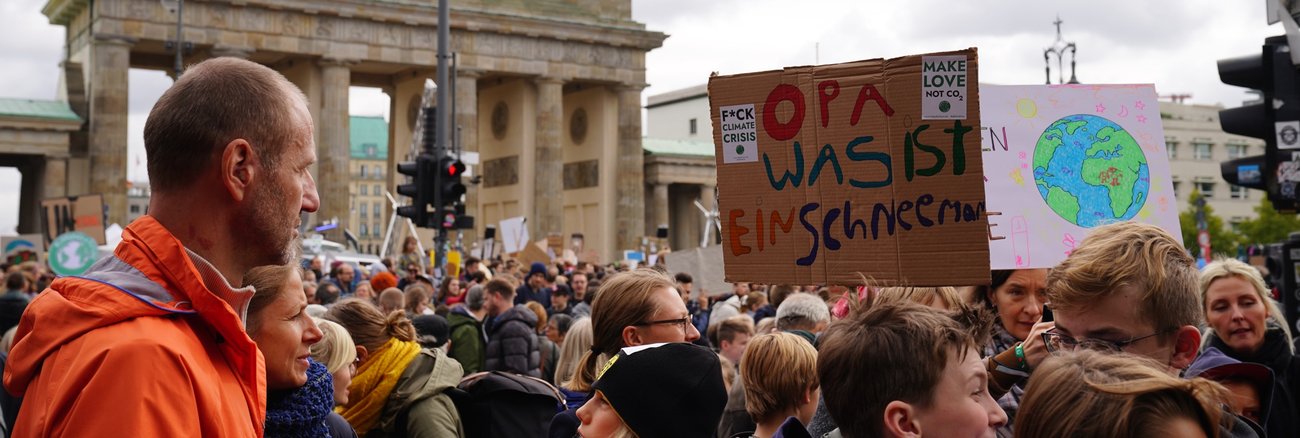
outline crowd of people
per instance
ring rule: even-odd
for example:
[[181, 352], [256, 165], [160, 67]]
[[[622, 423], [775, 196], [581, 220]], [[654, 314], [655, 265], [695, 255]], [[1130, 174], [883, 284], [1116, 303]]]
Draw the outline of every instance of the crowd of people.
[[1128, 221], [1099, 227], [1060, 264], [1049, 269], [994, 271], [987, 287], [897, 287], [734, 283], [730, 291], [700, 291], [690, 275], [651, 267], [564, 262], [522, 264], [508, 257], [433, 268], [409, 238], [398, 256], [367, 267], [317, 258], [302, 263], [295, 252], [300, 213], [315, 211], [319, 203], [309, 168], [315, 160], [312, 121], [303, 94], [276, 72], [248, 61], [218, 57], [191, 67], [158, 101], [146, 122], [145, 139], [153, 196], [148, 214], [125, 228], [121, 245], [84, 275], [54, 279], [33, 263], [7, 267], [0, 311], [3, 427], [8, 436], [173, 436], [452, 437], [481, 435], [488, 418], [526, 417], [505, 399], [474, 392], [474, 385], [496, 375], [511, 382], [492, 391], [540, 387], [542, 422], [525, 431], [538, 437], [643, 437], [1292, 437], [1300, 433], [1300, 364], [1289, 327], [1257, 269], [1236, 260], [1217, 260], [1199, 271], [1185, 249], [1163, 229]]

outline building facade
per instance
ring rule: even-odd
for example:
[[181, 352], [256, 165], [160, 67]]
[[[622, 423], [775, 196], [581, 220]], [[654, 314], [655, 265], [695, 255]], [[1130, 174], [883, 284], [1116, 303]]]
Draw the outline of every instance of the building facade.
[[647, 97], [647, 112], [646, 133], [647, 138], [704, 142], [713, 143], [709, 106], [707, 85], [703, 84]]
[[[634, 248], [646, 231], [640, 100], [645, 83], [645, 54], [661, 45], [667, 36], [631, 19], [631, 0], [451, 0], [449, 46], [456, 55], [452, 123], [461, 149], [481, 155], [483, 185], [470, 187], [466, 203], [478, 226], [464, 233], [467, 247], [492, 223], [514, 216], [525, 216], [532, 237], [583, 232], [587, 245], [609, 260], [619, 248]], [[286, 2], [281, 0], [191, 0], [185, 2], [183, 40], [193, 48], [183, 55], [187, 66], [217, 56], [241, 57], [276, 69], [305, 93], [315, 123], [318, 163], [314, 170], [321, 198], [320, 211], [303, 221], [313, 225], [337, 217], [341, 229], [353, 230], [351, 195], [348, 87], [378, 87], [391, 97], [388, 151], [383, 183], [389, 190], [403, 182], [394, 176], [396, 163], [407, 160], [424, 82], [436, 75], [437, 11], [434, 0], [323, 0]], [[126, 215], [126, 174], [128, 69], [137, 68], [171, 71], [174, 53], [168, 43], [177, 39], [177, 16], [155, 0], [48, 0], [42, 10], [52, 23], [68, 28], [62, 91], [74, 112], [88, 123], [71, 138], [70, 159], [86, 163], [86, 171], [75, 174], [86, 187], [68, 183], [70, 194], [103, 193], [110, 222], [122, 222]], [[326, 233], [328, 239], [342, 241], [342, 236]], [[367, 227], [373, 236], [373, 217]]]
[[83, 120], [73, 112], [67, 102], [0, 98], [0, 166], [17, 168], [22, 177], [19, 197], [17, 233], [39, 233], [42, 229], [41, 200], [76, 194], [85, 189], [84, 179], [70, 177], [70, 175], [86, 171], [86, 159], [71, 158], [69, 146], [83, 125]]
[[385, 195], [385, 182], [387, 177], [388, 147], [388, 125], [381, 116], [350, 116], [350, 210], [349, 231], [355, 238], [358, 252], [379, 255], [392, 210], [390, 203]]
[[1268, 195], [1264, 192], [1231, 185], [1224, 181], [1220, 169], [1220, 162], [1247, 156], [1264, 154], [1265, 146], [1263, 140], [1226, 133], [1222, 130], [1219, 120], [1219, 112], [1223, 107], [1217, 106], [1160, 102], [1160, 108], [1173, 184], [1179, 211], [1185, 211], [1189, 206], [1189, 199], [1193, 191], [1203, 194], [1216, 215], [1234, 228], [1240, 223], [1255, 217], [1254, 207]]
[[151, 195], [150, 186], [148, 182], [133, 181], [128, 183], [127, 200], [127, 222], [120, 224], [124, 227], [147, 213]]
[[[658, 228], [667, 226], [668, 231], [667, 243], [674, 249], [687, 249], [699, 247], [706, 223], [704, 210], [713, 210], [716, 200], [716, 162], [706, 85], [700, 85], [647, 97], [647, 134], [644, 140], [647, 208], [646, 212], [647, 236], [654, 236]], [[718, 242], [721, 233], [715, 227], [711, 235], [714, 243]]]

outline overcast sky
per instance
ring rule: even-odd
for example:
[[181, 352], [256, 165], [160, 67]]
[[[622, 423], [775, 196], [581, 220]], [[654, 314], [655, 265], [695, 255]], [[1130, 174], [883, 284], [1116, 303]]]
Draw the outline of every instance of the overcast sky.
[[[1062, 37], [1077, 44], [1077, 77], [1083, 83], [1154, 83], [1159, 94], [1191, 94], [1193, 103], [1236, 106], [1249, 97], [1242, 89], [1220, 84], [1215, 63], [1218, 59], [1259, 53], [1263, 37], [1283, 33], [1280, 25], [1267, 26], [1263, 0], [1094, 0], [1090, 2], [906, 0], [825, 0], [794, 2], [783, 0], [633, 0], [633, 18], [669, 36], [663, 46], [647, 55], [647, 96], [705, 83], [711, 71], [726, 74], [775, 69], [785, 66], [841, 62], [974, 47], [979, 48], [981, 81], [989, 84], [1039, 84], [1044, 82], [1043, 50], [1055, 42], [1057, 15], [1063, 20]], [[63, 27], [50, 25], [40, 10], [47, 0], [2, 0], [0, 12], [0, 96], [39, 99], [55, 99], [64, 35]], [[172, 81], [159, 71], [130, 71], [129, 178], [144, 180], [142, 132], [148, 109]], [[19, 174], [14, 168], [0, 168], [0, 234], [11, 234], [16, 226]], [[352, 88], [350, 104], [352, 115], [388, 114], [388, 99], [376, 89]]]

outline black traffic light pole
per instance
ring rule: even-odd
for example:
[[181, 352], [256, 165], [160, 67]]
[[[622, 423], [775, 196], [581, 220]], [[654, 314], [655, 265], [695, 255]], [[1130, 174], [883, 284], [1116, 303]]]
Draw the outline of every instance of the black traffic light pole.
[[424, 98], [421, 119], [421, 150], [414, 162], [398, 163], [398, 173], [411, 177], [411, 182], [397, 186], [398, 193], [412, 198], [412, 205], [397, 207], [397, 215], [408, 218], [420, 228], [435, 228], [433, 267], [440, 269], [444, 268], [447, 250], [448, 229], [473, 228], [473, 218], [464, 214], [464, 207], [460, 200], [467, 190], [461, 180], [466, 167], [459, 159], [451, 146], [450, 139], [449, 119], [455, 111], [447, 105], [449, 94], [454, 91], [448, 78], [452, 59], [448, 50], [449, 29], [448, 24], [449, 9], [447, 0], [439, 0], [438, 51], [436, 102], [433, 106], [429, 106], [427, 90]]

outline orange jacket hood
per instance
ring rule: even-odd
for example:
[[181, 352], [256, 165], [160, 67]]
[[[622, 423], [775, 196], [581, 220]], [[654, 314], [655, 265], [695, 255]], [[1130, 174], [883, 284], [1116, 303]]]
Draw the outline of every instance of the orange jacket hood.
[[[183, 332], [162, 330], [154, 336], [179, 356], [203, 358], [217, 352], [225, 361], [214, 361], [215, 366], [230, 368], [229, 374], [236, 376], [258, 435], [265, 417], [265, 387], [264, 364], [256, 346], [243, 330], [242, 311], [251, 293], [239, 294], [233, 307], [219, 294], [230, 293], [224, 279], [208, 264], [187, 251], [171, 233], [152, 217], [144, 216], [126, 228], [113, 256], [99, 261], [83, 276], [58, 278], [29, 304], [19, 323], [3, 378], [4, 387], [14, 395], [25, 396], [46, 366], [46, 361], [72, 343], [78, 351], [87, 349], [83, 338], [95, 331], [123, 324], [139, 324], [143, 327], [156, 327], [147, 321], [185, 321]], [[75, 367], [81, 373], [95, 373], [99, 365], [75, 358], [69, 362], [65, 353], [57, 367]], [[41, 399], [79, 397], [74, 394], [41, 394]], [[212, 384], [208, 376], [196, 375], [191, 383]], [[218, 280], [221, 284], [208, 287]]]

